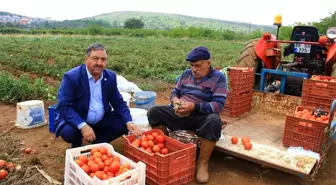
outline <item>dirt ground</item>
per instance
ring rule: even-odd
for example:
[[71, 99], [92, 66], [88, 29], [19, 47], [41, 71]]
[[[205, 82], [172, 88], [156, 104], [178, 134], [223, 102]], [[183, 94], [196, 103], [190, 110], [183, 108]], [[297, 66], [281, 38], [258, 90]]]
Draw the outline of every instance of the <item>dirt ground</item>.
[[[328, 160], [326, 165], [319, 173], [316, 177], [314, 182], [310, 182], [302, 179], [300, 177], [288, 174], [281, 171], [270, 169], [248, 161], [230, 156], [222, 152], [216, 151], [213, 152], [210, 163], [210, 175], [211, 179], [208, 184], [211, 185], [225, 184], [236, 185], [248, 185], [252, 184], [257, 185], [301, 185], [305, 184], [318, 185], [329, 185], [336, 184], [336, 142], [334, 142], [328, 156]], [[25, 130], [13, 128], [16, 118], [16, 106], [2, 105], [0, 103], [0, 110], [1, 114], [0, 121], [0, 132], [7, 132], [13, 137], [24, 141], [24, 146], [39, 150], [39, 154], [36, 154], [40, 160], [46, 173], [56, 180], [63, 183], [65, 150], [71, 147], [60, 138], [55, 138], [53, 134], [48, 132], [48, 125], [38, 128]], [[169, 91], [164, 92], [159, 92], [157, 98], [156, 104], [167, 104], [168, 102]], [[123, 153], [122, 140], [118, 139], [111, 143], [117, 152]], [[46, 118], [48, 119], [47, 113], [48, 113], [47, 107], [53, 103], [51, 102], [45, 102], [45, 108]], [[195, 182], [190, 182], [191, 185], [198, 184]]]

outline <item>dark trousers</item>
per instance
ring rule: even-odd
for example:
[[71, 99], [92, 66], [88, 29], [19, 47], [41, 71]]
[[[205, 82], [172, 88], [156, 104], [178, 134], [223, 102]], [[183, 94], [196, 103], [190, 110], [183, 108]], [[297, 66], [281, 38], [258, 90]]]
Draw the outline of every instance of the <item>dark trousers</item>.
[[154, 106], [149, 109], [147, 113], [149, 124], [154, 127], [156, 126], [165, 125], [168, 129], [173, 131], [178, 130], [191, 130], [195, 132], [197, 136], [211, 141], [218, 141], [221, 135], [221, 127], [222, 123], [219, 114], [215, 113], [207, 114], [203, 114], [193, 113], [187, 117], [182, 118], [176, 115], [174, 109], [170, 106]]
[[[88, 124], [93, 130], [96, 136], [96, 140], [92, 143], [101, 143], [106, 142], [108, 143], [114, 140], [123, 135], [128, 133], [128, 131], [126, 125], [121, 119], [119, 116], [113, 115], [106, 115], [104, 118], [95, 124]], [[80, 130], [72, 125], [68, 124], [65, 124], [60, 130], [60, 135], [63, 139], [65, 141], [72, 144], [72, 147], [78, 147], [82, 145], [82, 137], [83, 137]]]

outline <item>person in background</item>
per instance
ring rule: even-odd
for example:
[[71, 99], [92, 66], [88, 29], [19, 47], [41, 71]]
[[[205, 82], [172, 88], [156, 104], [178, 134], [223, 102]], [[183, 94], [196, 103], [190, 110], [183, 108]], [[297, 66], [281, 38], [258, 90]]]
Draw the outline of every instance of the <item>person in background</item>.
[[130, 132], [136, 135], [140, 135], [140, 131], [132, 121], [129, 108], [118, 90], [117, 85], [116, 73], [106, 68], [108, 59], [108, 54], [104, 46], [95, 42], [87, 48], [84, 59], [85, 63], [78, 66], [66, 72], [63, 77], [58, 93], [58, 104], [56, 110], [59, 115], [55, 120], [56, 128], [56, 137], [61, 136], [65, 142], [72, 143], [72, 148], [82, 146], [82, 139], [90, 143], [95, 143], [110, 142], [119, 137]]
[[175, 88], [172, 92], [170, 97], [171, 105], [156, 105], [150, 108], [147, 113], [149, 123], [152, 128], [160, 129], [167, 135], [167, 128], [172, 131], [179, 130], [190, 130], [195, 132], [200, 139], [200, 153], [197, 167], [196, 180], [200, 183], [206, 183], [209, 181], [208, 162], [216, 143], [219, 139], [221, 135], [222, 122], [219, 113], [223, 110], [227, 95], [226, 78], [222, 72], [214, 70], [211, 65], [209, 49], [203, 46], [200, 46], [195, 48], [187, 54], [186, 59], [189, 63], [191, 69], [185, 70], [179, 78]]

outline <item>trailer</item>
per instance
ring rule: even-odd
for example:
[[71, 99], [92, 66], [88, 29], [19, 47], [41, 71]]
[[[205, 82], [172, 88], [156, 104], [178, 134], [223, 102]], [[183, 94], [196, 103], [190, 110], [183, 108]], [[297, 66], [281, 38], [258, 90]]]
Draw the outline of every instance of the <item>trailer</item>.
[[[272, 168], [308, 179], [313, 181], [315, 176], [321, 168], [326, 162], [326, 157], [332, 142], [332, 136], [335, 135], [335, 121], [331, 117], [324, 131], [325, 139], [320, 153], [318, 153], [298, 147], [284, 146], [283, 142], [284, 140], [286, 120], [287, 115], [294, 113], [301, 103], [301, 98], [299, 97], [280, 94], [260, 92], [261, 91], [253, 91], [252, 106], [251, 111], [235, 118], [225, 116], [221, 116], [222, 120], [227, 121], [227, 126], [223, 130], [221, 139], [216, 143], [216, 150], [224, 152], [233, 156], [251, 161], [267, 167]], [[231, 139], [232, 135], [240, 138], [245, 137], [249, 137], [253, 146], [251, 150], [245, 150], [242, 143], [232, 144]], [[335, 110], [336, 101], [334, 101], [330, 110], [332, 116]]]

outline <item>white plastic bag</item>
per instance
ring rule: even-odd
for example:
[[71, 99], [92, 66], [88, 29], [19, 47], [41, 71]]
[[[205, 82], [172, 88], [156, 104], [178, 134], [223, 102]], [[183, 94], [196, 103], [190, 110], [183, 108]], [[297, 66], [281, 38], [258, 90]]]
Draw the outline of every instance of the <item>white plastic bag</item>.
[[142, 91], [135, 83], [127, 81], [128, 80], [123, 77], [124, 76], [117, 75], [117, 79], [118, 89], [120, 92], [137, 92]]

